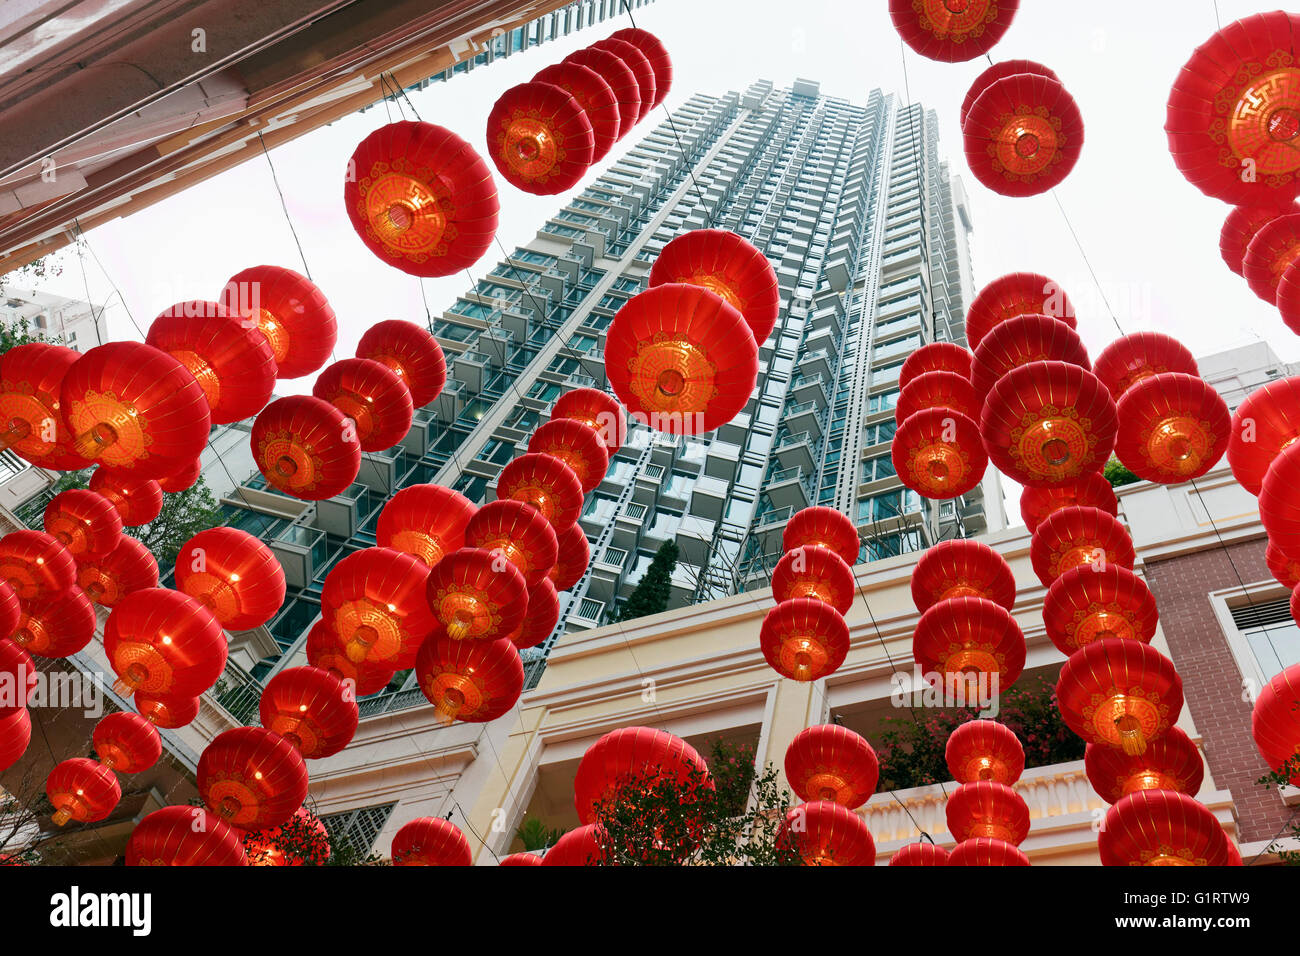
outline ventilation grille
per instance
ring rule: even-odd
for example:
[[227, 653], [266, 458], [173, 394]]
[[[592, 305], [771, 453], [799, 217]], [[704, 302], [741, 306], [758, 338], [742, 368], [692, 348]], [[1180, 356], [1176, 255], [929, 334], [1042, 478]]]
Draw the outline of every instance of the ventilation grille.
[[1242, 631], [1292, 622], [1289, 597], [1282, 597], [1272, 600], [1241, 605], [1232, 609], [1232, 616], [1235, 626]]

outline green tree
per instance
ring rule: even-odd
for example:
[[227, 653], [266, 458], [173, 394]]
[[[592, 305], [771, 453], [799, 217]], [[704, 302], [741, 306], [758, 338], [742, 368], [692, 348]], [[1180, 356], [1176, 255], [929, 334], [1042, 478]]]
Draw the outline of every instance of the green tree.
[[680, 550], [674, 541], [665, 541], [659, 548], [649, 567], [636, 586], [621, 610], [618, 620], [625, 621], [661, 612], [667, 609], [671, 593], [671, 575], [676, 566]]
[[52, 344], [63, 344], [62, 336], [48, 336], [39, 331], [34, 331], [26, 318], [21, 318], [14, 324], [0, 324], [0, 356], [15, 346], [37, 342], [44, 342]]
[[[1285, 866], [1300, 866], [1300, 851], [1287, 849], [1280, 845], [1279, 840], [1283, 838], [1289, 838], [1300, 841], [1300, 822], [1293, 813], [1288, 819], [1281, 833], [1277, 834], [1263, 852], [1273, 852]], [[1293, 780], [1300, 777], [1300, 754], [1293, 755], [1276, 770], [1270, 772], [1257, 780], [1257, 784], [1273, 792], [1275, 800], [1277, 788], [1289, 785], [1294, 786]]]
[[[21, 282], [27, 284], [32, 280], [62, 275], [63, 269], [61, 250], [54, 254], [41, 257], [4, 275], [0, 275], [0, 294], [3, 294], [7, 286], [13, 282]], [[80, 246], [83, 241], [79, 237], [74, 244]]]
[[524, 821], [516, 831], [516, 837], [521, 841], [524, 851], [533, 851], [544, 850], [553, 845], [567, 831], [562, 828], [550, 829], [535, 818], [529, 818]]
[[1124, 465], [1116, 458], [1112, 457], [1105, 465], [1103, 475], [1113, 488], [1137, 482], [1142, 479]]

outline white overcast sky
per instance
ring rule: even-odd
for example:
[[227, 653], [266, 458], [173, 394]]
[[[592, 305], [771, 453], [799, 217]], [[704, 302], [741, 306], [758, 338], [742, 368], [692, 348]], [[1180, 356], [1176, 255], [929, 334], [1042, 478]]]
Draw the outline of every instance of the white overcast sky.
[[[1199, 355], [1265, 338], [1285, 361], [1300, 357], [1295, 337], [1218, 257], [1218, 233], [1229, 206], [1204, 196], [1182, 178], [1169, 156], [1163, 126], [1168, 89], [1185, 59], [1217, 28], [1213, 0], [1101, 0], [1079, 5], [1027, 0], [992, 58], [1033, 58], [1055, 69], [1080, 104], [1087, 130], [1081, 161], [1057, 192], [1125, 332], [1157, 328], [1182, 338]], [[977, 285], [1009, 271], [1034, 270], [1059, 280], [1078, 306], [1081, 334], [1093, 355], [1118, 334], [1052, 196], [1008, 199], [986, 190], [967, 173], [956, 116], [961, 99], [987, 60], [945, 65], [903, 50], [882, 0], [661, 0], [636, 12], [637, 24], [660, 35], [675, 61], [675, 84], [666, 105], [675, 106], [696, 92], [723, 93], [764, 77], [782, 87], [798, 76], [818, 80], [824, 93], [862, 104], [876, 86], [920, 102], [939, 113], [942, 153], [966, 181], [974, 219], [974, 268]], [[142, 327], [174, 300], [213, 298], [230, 274], [262, 262], [302, 269], [264, 158], [258, 151], [240, 166], [124, 220], [109, 223], [88, 233], [92, 247]], [[386, 121], [382, 104], [271, 152], [312, 273], [341, 319], [338, 358], [350, 354], [365, 327], [387, 317], [424, 321], [417, 279], [381, 264], [358, 241], [342, 208], [342, 175], [354, 144]], [[626, 16], [412, 94], [421, 119], [450, 127], [484, 151], [484, 119], [497, 95], [550, 63], [628, 23]], [[562, 206], [563, 197], [528, 197], [501, 181], [503, 212], [499, 237], [507, 250], [531, 237], [544, 218]], [[470, 284], [462, 275], [425, 283], [435, 316]], [[81, 270], [70, 256], [63, 275], [42, 284], [47, 290], [84, 299]], [[1273, 7], [1232, 0], [1218, 0], [1222, 23]], [[88, 263], [89, 292], [98, 306], [110, 300], [111, 285], [92, 261]], [[115, 298], [108, 306], [113, 338], [138, 337]], [[664, 116], [659, 109], [607, 157], [602, 170]], [[472, 272], [476, 281], [501, 257], [495, 247]], [[281, 384], [281, 392], [309, 390], [310, 378]]]

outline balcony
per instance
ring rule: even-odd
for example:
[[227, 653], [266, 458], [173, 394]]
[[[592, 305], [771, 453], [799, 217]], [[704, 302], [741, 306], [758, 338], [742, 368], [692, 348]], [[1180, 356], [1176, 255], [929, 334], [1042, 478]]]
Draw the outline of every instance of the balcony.
[[812, 496], [809, 474], [798, 468], [786, 468], [771, 474], [767, 479], [762, 489], [777, 509], [789, 508], [796, 512], [808, 506]]
[[694, 515], [715, 521], [720, 520], [726, 507], [730, 482], [704, 475], [696, 480], [691, 496], [690, 511]]
[[295, 588], [305, 587], [312, 579], [317, 569], [324, 564], [328, 556], [328, 545], [324, 531], [304, 525], [287, 525], [266, 539], [269, 547], [284, 570], [287, 584]]
[[829, 379], [833, 376], [834, 366], [834, 360], [829, 350], [825, 349], [817, 349], [801, 356], [797, 366], [801, 375], [806, 378], [822, 375]]
[[463, 383], [470, 394], [477, 394], [481, 391], [489, 373], [490, 358], [484, 353], [474, 351], [462, 353], [452, 361], [451, 378]]
[[789, 435], [778, 442], [774, 449], [777, 462], [781, 468], [799, 468], [810, 473], [816, 465], [816, 449], [814, 449], [810, 432], [805, 431]]
[[805, 402], [787, 406], [783, 418], [783, 423], [792, 433], [805, 432], [814, 440], [820, 440], [822, 433], [822, 424], [820, 419], [825, 407], [819, 407], [815, 402]]
[[741, 446], [715, 438], [710, 444], [706, 455], [704, 473], [708, 476], [728, 483], [734, 479], [737, 465], [742, 453]]
[[798, 403], [812, 402], [817, 403], [820, 407], [825, 408], [828, 402], [828, 395], [827, 391], [831, 384], [828, 376], [818, 374], [814, 375], [802, 375], [792, 382], [789, 394]]
[[630, 502], [622, 513], [615, 515], [611, 543], [628, 551], [636, 550], [648, 509], [645, 505], [635, 502]]
[[712, 550], [716, 527], [715, 521], [688, 514], [684, 516], [676, 534], [676, 539], [681, 555], [681, 561], [698, 566], [705, 563]]
[[464, 383], [453, 379], [448, 381], [439, 395], [427, 408], [431, 410], [439, 422], [450, 423], [458, 417], [469, 397]]

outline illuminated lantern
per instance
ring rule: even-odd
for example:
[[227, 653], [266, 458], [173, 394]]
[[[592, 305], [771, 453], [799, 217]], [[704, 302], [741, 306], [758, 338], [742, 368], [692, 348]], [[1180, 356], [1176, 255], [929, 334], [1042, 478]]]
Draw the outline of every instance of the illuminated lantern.
[[344, 193], [346, 211], [363, 243], [383, 261], [407, 273], [424, 277], [450, 276], [473, 265], [487, 250], [496, 234], [500, 201], [489, 167], [467, 142], [445, 128], [422, 122], [400, 121], [375, 130], [360, 143], [350, 159]]
[[1281, 452], [1300, 438], [1300, 377], [1290, 377], [1269, 382], [1249, 394], [1233, 413], [1227, 452], [1228, 462], [1237, 481], [1252, 494], [1259, 495], [1269, 467]]
[[1113, 516], [1118, 516], [1118, 500], [1111, 485], [1100, 472], [1088, 472], [1067, 483], [1049, 488], [1024, 488], [1020, 500], [1020, 511], [1026, 526], [1032, 535], [1041, 522], [1058, 510], [1076, 506], [1095, 507]]
[[500, 859], [498, 866], [543, 866], [542, 857], [532, 852], [522, 852], [508, 855]]
[[18, 762], [25, 753], [30, 743], [32, 726], [29, 711], [24, 707], [11, 709], [6, 713], [0, 710], [0, 772], [7, 770]]
[[1188, 181], [1208, 195], [1235, 204], [1278, 205], [1292, 200], [1300, 190], [1296, 175], [1300, 160], [1295, 151], [1300, 130], [1300, 97], [1295, 84], [1300, 17], [1279, 11], [1251, 16], [1222, 28], [1196, 49], [1179, 74], [1169, 95], [1165, 128], [1173, 159]]
[[556, 86], [571, 96], [582, 110], [592, 126], [594, 149], [592, 162], [597, 162], [606, 156], [617, 139], [620, 127], [620, 118], [618, 102], [613, 90], [601, 75], [589, 67], [574, 63], [560, 63], [546, 67], [533, 77], [533, 82]]
[[0, 536], [0, 580], [7, 582], [21, 601], [44, 600], [73, 586], [76, 578], [76, 561], [66, 547], [49, 534], [25, 529]]
[[232, 277], [222, 289], [221, 304], [242, 326], [254, 328], [266, 339], [274, 357], [277, 379], [294, 379], [319, 370], [329, 359], [337, 340], [337, 322], [335, 314], [321, 290], [305, 276], [286, 268], [268, 265], [260, 265], [243, 270]]
[[465, 530], [477, 507], [461, 494], [443, 486], [428, 484], [407, 486], [395, 494], [382, 509], [376, 527], [377, 543], [382, 547], [395, 549], [412, 555], [431, 568], [446, 555], [464, 546]]
[[760, 630], [760, 645], [767, 663], [781, 675], [799, 681], [813, 681], [833, 673], [844, 661], [849, 647], [849, 631], [843, 617], [831, 606], [821, 601], [805, 598], [796, 598], [781, 602], [766, 614]]
[[1075, 365], [1051, 361], [1028, 363], [1002, 377], [985, 400], [979, 430], [990, 459], [996, 467], [1013, 480], [1032, 488], [1064, 484], [1105, 466], [1114, 444], [1117, 425], [1116, 404], [1095, 375]]
[[103, 645], [111, 666], [119, 678], [114, 690], [127, 696], [138, 691], [153, 696], [196, 698], [212, 687], [225, 668], [227, 660], [227, 640], [217, 621], [202, 604], [179, 592], [163, 588], [138, 590], [123, 597], [109, 614], [103, 633]]
[[1156, 332], [1141, 332], [1123, 336], [1110, 343], [1098, 356], [1093, 368], [1094, 373], [1108, 389], [1117, 402], [1132, 388], [1147, 378], [1166, 373], [1180, 373], [1192, 376], [1199, 376], [1198, 367], [1192, 354], [1182, 343], [1170, 336]]
[[114, 771], [89, 758], [72, 758], [59, 763], [49, 773], [45, 784], [46, 793], [54, 810], [51, 821], [58, 826], [63, 826], [70, 821], [81, 823], [97, 822], [106, 818], [121, 800], [121, 790]]
[[[288, 866], [325, 865], [331, 854], [328, 831], [320, 819], [304, 806], [299, 808], [291, 819], [296, 829], [285, 834], [286, 824], [266, 830], [244, 834], [243, 841], [250, 866]], [[288, 846], [281, 846], [283, 840]]]
[[947, 865], [949, 851], [932, 843], [926, 842], [908, 843], [899, 849], [890, 859], [888, 866], [942, 866]]
[[521, 190], [538, 195], [555, 195], [574, 187], [590, 167], [595, 155], [595, 141], [592, 125], [580, 103], [563, 88], [542, 82], [526, 82], [506, 90], [497, 100], [488, 116], [486, 133], [489, 153], [499, 173], [509, 182]]
[[214, 527], [200, 532], [188, 540], [178, 553], [175, 569], [175, 588], [204, 604], [224, 628], [234, 631], [251, 629], [269, 621], [280, 608], [286, 593], [286, 584], [283, 570], [267, 545], [249, 533], [234, 528]]
[[602, 482], [608, 469], [609, 453], [606, 445], [597, 431], [589, 426], [571, 419], [554, 418], [536, 429], [528, 445], [529, 452], [548, 454], [565, 463], [577, 476], [584, 492], [591, 492]]
[[1188, 795], [1171, 790], [1142, 789], [1122, 798], [1107, 811], [1097, 840], [1102, 866], [1222, 866], [1228, 863], [1228, 839], [1212, 812]]
[[180, 362], [161, 350], [139, 342], [113, 342], [90, 349], [67, 371], [60, 389], [60, 407], [77, 453], [96, 463], [115, 469], [128, 470], [138, 477], [157, 478], [171, 474], [198, 458], [206, 446], [211, 422], [207, 401], [200, 386]]
[[257, 417], [253, 425], [250, 439], [256, 464], [271, 486], [291, 496], [305, 500], [322, 500], [339, 494], [355, 481], [360, 468], [361, 448], [353, 428], [344, 414], [332, 405], [318, 398], [296, 395], [279, 399], [269, 404]]
[[194, 377], [206, 397], [213, 424], [232, 423], [255, 415], [271, 398], [278, 372], [271, 344], [250, 322], [242, 323], [217, 302], [190, 301], [173, 305], [154, 320], [146, 336], [146, 343], [172, 356]]
[[1011, 786], [1020, 778], [1025, 766], [1025, 757], [1023, 748], [1016, 734], [1004, 725], [989, 719], [975, 719], [962, 724], [950, 733], [945, 749], [945, 761], [955, 780], [963, 784], [985, 781]]
[[956, 597], [934, 604], [922, 614], [913, 635], [913, 656], [923, 672], [956, 675], [972, 680], [996, 673], [1000, 689], [1010, 687], [1023, 671], [1026, 652], [1024, 637], [1019, 626], [1005, 608], [988, 600], [972, 597]]
[[958, 842], [981, 837], [996, 839], [1018, 846], [1027, 837], [1030, 827], [1029, 809], [1024, 799], [1008, 785], [991, 781], [977, 781], [960, 785], [949, 795], [946, 806], [946, 818], [949, 831]]
[[1017, 10], [1019, 0], [942, 0], [920, 3], [909, 0], [889, 0], [889, 12], [894, 26], [908, 46], [921, 55], [933, 60], [955, 62], [971, 60], [988, 53], [1009, 28]]
[[513, 459], [501, 470], [496, 491], [498, 499], [510, 499], [520, 501], [537, 509], [550, 523], [559, 536], [577, 522], [583, 506], [584, 497], [581, 484], [571, 468], [552, 456], [538, 453], [529, 453]]
[[[1300, 664], [1293, 664], [1271, 678], [1257, 697], [1253, 707], [1251, 729], [1257, 749], [1272, 770], [1279, 771], [1300, 753]], [[1293, 762], [1289, 779], [1292, 785], [1300, 784], [1300, 768]]]
[[605, 351], [606, 374], [614, 392], [636, 420], [669, 434], [695, 434], [711, 431], [732, 420], [743, 409], [754, 390], [758, 368], [758, 347], [740, 312], [717, 295], [698, 286], [674, 283], [648, 289], [631, 298], [618, 312], [608, 332]]
[[1148, 742], [1163, 735], [1175, 723], [1183, 703], [1182, 682], [1171, 662], [1151, 646], [1138, 641], [1110, 638], [1094, 641], [1072, 655], [1062, 668], [1056, 687], [1060, 710], [1067, 725], [1085, 741], [1116, 747], [1131, 755], [1139, 755], [1145, 752]]
[[648, 56], [636, 45], [627, 41], [610, 37], [592, 44], [590, 48], [596, 50], [604, 50], [617, 56], [625, 62], [635, 75], [639, 90], [638, 122], [647, 116], [655, 104], [657, 96], [657, 88], [654, 69]]
[[683, 283], [702, 287], [716, 294], [741, 313], [759, 346], [768, 340], [779, 318], [780, 296], [775, 270], [765, 255], [744, 238], [731, 231], [716, 229], [696, 229], [680, 234], [665, 246], [652, 264], [648, 283], [650, 287], [674, 283]]
[[393, 370], [372, 360], [353, 358], [335, 362], [326, 367], [314, 383], [312, 395], [328, 402], [354, 423], [356, 438], [362, 451], [380, 451], [396, 445], [409, 432], [413, 418], [413, 404], [409, 391]]
[[595, 822], [601, 805], [618, 797], [620, 790], [629, 786], [649, 788], [668, 781], [685, 791], [698, 786], [713, 789], [705, 761], [691, 745], [674, 735], [648, 727], [632, 726], [609, 732], [589, 747], [580, 761], [574, 780], [575, 804], [579, 819], [584, 825]]
[[465, 641], [435, 634], [423, 643], [414, 667], [421, 690], [443, 720], [486, 723], [506, 714], [518, 701], [523, 689], [524, 671], [518, 652], [509, 640]]
[[1050, 316], [1025, 314], [999, 323], [986, 334], [973, 354], [970, 380], [974, 395], [986, 395], [1003, 375], [1025, 364], [1038, 361], [1062, 361], [1090, 371], [1091, 367], [1085, 347], [1075, 330], [1065, 323]]
[[917, 562], [911, 578], [911, 593], [918, 610], [924, 612], [938, 602], [956, 597], [977, 597], [992, 601], [1008, 610], [1014, 607], [1016, 596], [1015, 580], [1009, 565], [1003, 557], [987, 545], [971, 539], [955, 539], [938, 543], [924, 550]]
[[994, 81], [975, 99], [963, 128], [964, 148], [971, 173], [990, 189], [1004, 196], [1021, 197], [1043, 194], [1062, 182], [1077, 163], [1084, 140], [1083, 120], [1076, 101], [1059, 81], [1040, 75], [1020, 73]]
[[1201, 477], [1220, 460], [1228, 444], [1231, 424], [1228, 408], [1217, 392], [1201, 379], [1178, 373], [1167, 373], [1147, 378], [1127, 391], [1118, 406], [1119, 424], [1115, 449], [1117, 457], [1140, 478], [1163, 483], [1176, 483]]
[[972, 352], [952, 342], [935, 342], [923, 346], [910, 353], [900, 369], [898, 380], [898, 386], [901, 390], [917, 377], [928, 372], [937, 371], [949, 372], [970, 379]]
[[950, 851], [946, 862], [946, 866], [1031, 866], [1028, 857], [1014, 845], [994, 838], [979, 837], [960, 842]]
[[243, 830], [261, 830], [276, 826], [289, 820], [306, 799], [308, 787], [308, 774], [301, 754], [289, 741], [266, 729], [251, 727], [238, 727], [219, 734], [204, 750], [197, 765], [196, 783], [199, 794], [205, 805], [228, 824]]
[[20, 622], [22, 612], [21, 603], [14, 589], [8, 583], [0, 581], [0, 640], [10, 637], [17, 628]]
[[1052, 582], [1044, 599], [1043, 616], [1046, 631], [1053, 644], [1067, 656], [1095, 640], [1107, 638], [1120, 638], [1150, 643], [1159, 621], [1155, 599], [1142, 579], [1126, 568], [1111, 564], [1098, 567], [1085, 563], [1063, 573]]
[[791, 517], [783, 530], [782, 539], [783, 550], [790, 551], [803, 546], [824, 547], [836, 553], [851, 566], [857, 564], [860, 551], [860, 540], [856, 528], [847, 516], [841, 512], [825, 506], [811, 506], [800, 510]]
[[[1300, 486], [1300, 442], [1284, 447], [1268, 468], [1259, 495], [1259, 508], [1261, 521], [1268, 534], [1270, 542], [1286, 557], [1300, 561], [1300, 502], [1296, 502], [1295, 489]], [[5, 573], [0, 565], [0, 577]], [[0, 539], [1, 548], [5, 539]]]
[[149, 814], [135, 826], [126, 847], [125, 862], [127, 866], [248, 866], [248, 861], [238, 832], [217, 817], [198, 807], [177, 805], [165, 807]]
[[349, 659], [358, 663], [366, 661], [402, 669], [410, 667], [420, 644], [433, 629], [434, 619], [424, 598], [430, 569], [411, 555], [387, 548], [371, 547], [352, 553], [337, 563], [326, 577], [321, 594], [321, 609], [324, 622], [335, 632]]
[[951, 372], [935, 371], [918, 375], [901, 390], [895, 410], [895, 422], [899, 425], [914, 413], [931, 408], [943, 408], [950, 409], [972, 419], [979, 418], [980, 404], [969, 379]]
[[1060, 285], [1048, 277], [1035, 273], [1018, 272], [1005, 275], [993, 280], [981, 289], [967, 310], [965, 329], [967, 339], [972, 349], [978, 348], [985, 336], [998, 324], [1022, 315], [1046, 315], [1060, 320], [1073, 329], [1077, 327], [1074, 307]]
[[157, 588], [159, 583], [159, 571], [155, 558], [145, 545], [134, 537], [122, 536], [114, 549], [99, 558], [84, 557], [77, 561], [77, 584], [91, 600], [103, 607], [110, 609], [127, 594], [146, 588]]
[[523, 574], [511, 563], [503, 564], [495, 554], [483, 549], [468, 547], [451, 554], [428, 575], [426, 591], [428, 605], [451, 639], [490, 640], [507, 636], [523, 623], [527, 605], [527, 582]]
[[1038, 527], [1031, 538], [1031, 561], [1036, 574], [1044, 586], [1049, 586], [1064, 573], [1082, 565], [1097, 569], [1114, 564], [1132, 570], [1136, 557], [1131, 538], [1119, 520], [1099, 509], [1077, 506], [1056, 511]]
[[142, 716], [128, 712], [116, 712], [105, 715], [96, 725], [92, 734], [93, 745], [100, 762], [104, 766], [119, 773], [132, 774], [144, 771], [155, 765], [162, 755], [161, 739], [155, 726]]
[[826, 602], [841, 614], [847, 614], [853, 604], [856, 587], [851, 568], [838, 555], [826, 548], [814, 546], [804, 546], [787, 552], [777, 564], [772, 575], [773, 598], [779, 603], [793, 598], [807, 598]]
[[194, 486], [202, 473], [202, 463], [200, 459], [196, 459], [175, 472], [159, 478], [157, 482], [161, 491], [171, 493], [181, 492]]
[[527, 586], [531, 587], [546, 579], [557, 558], [558, 543], [555, 532], [536, 509], [521, 502], [510, 500], [497, 500], [486, 504], [478, 510], [467, 526], [465, 540], [466, 548], [483, 550], [499, 555], [515, 567], [524, 577]]
[[31, 602], [25, 606], [18, 628], [13, 632], [12, 640], [30, 653], [49, 658], [62, 658], [78, 653], [90, 644], [95, 634], [96, 618], [94, 607], [84, 591], [75, 586], [65, 591], [40, 601]]
[[784, 760], [785, 775], [794, 793], [802, 800], [829, 800], [852, 810], [864, 804], [875, 792], [879, 774], [878, 759], [872, 747], [864, 738], [845, 727], [829, 724], [810, 727], [797, 734], [787, 749]]
[[640, 85], [633, 70], [622, 58], [606, 50], [589, 47], [574, 52], [565, 58], [562, 63], [572, 63], [587, 67], [598, 73], [610, 87], [615, 96], [618, 107], [620, 121], [618, 135], [621, 140], [639, 120], [641, 104]]
[[73, 450], [72, 440], [75, 436], [68, 428], [61, 415], [61, 384], [68, 370], [82, 356], [71, 348], [38, 342], [14, 346], [0, 355], [0, 448], [8, 448], [32, 464], [53, 470], [72, 470], [87, 467], [90, 462]]
[[159, 696], [154, 697], [144, 694], [137, 694], [134, 699], [137, 710], [154, 726], [166, 729], [174, 729], [189, 725], [197, 716], [200, 709], [200, 702], [197, 697], [191, 698]]
[[395, 674], [395, 665], [366, 660], [359, 663], [349, 660], [343, 648], [343, 642], [324, 620], [317, 622], [308, 633], [305, 651], [310, 665], [327, 671], [342, 681], [351, 682], [355, 698], [365, 697], [382, 691], [392, 680]]
[[428, 330], [414, 323], [401, 320], [387, 320], [376, 323], [368, 328], [359, 341], [356, 353], [358, 358], [376, 361], [392, 370], [407, 387], [415, 407], [423, 407], [434, 401], [443, 390], [447, 377], [446, 359], [440, 345]]
[[655, 82], [655, 94], [650, 107], [661, 105], [670, 89], [673, 77], [673, 70], [670, 57], [665, 46], [653, 33], [637, 28], [624, 28], [611, 33], [611, 38], [626, 41], [637, 47], [647, 58], [653, 70]]
[[108, 499], [92, 491], [74, 488], [60, 492], [46, 504], [43, 515], [44, 531], [57, 539], [75, 557], [102, 555], [112, 550], [120, 539], [123, 523], [120, 515]]
[[777, 845], [797, 852], [804, 866], [874, 866], [876, 852], [874, 842], [865, 822], [853, 811], [831, 801], [819, 800], [796, 806], [787, 812], [778, 830]]
[[899, 426], [891, 443], [891, 458], [895, 469], [904, 485], [930, 500], [948, 500], [969, 492], [981, 482], [989, 462], [976, 422], [960, 412], [947, 408], [929, 408], [913, 414]]
[[1243, 275], [1243, 260], [1250, 242], [1263, 226], [1282, 215], [1300, 210], [1293, 203], [1278, 207], [1245, 205], [1234, 207], [1225, 219], [1220, 236], [1220, 249], [1223, 260], [1235, 274]]
[[352, 739], [358, 726], [359, 712], [354, 695], [337, 676], [321, 668], [309, 666], [289, 668], [279, 672], [267, 682], [259, 701], [259, 714], [263, 727], [276, 733], [298, 749], [304, 758], [318, 759], [330, 756], [343, 750]]
[[510, 634], [509, 638], [517, 649], [524, 649], [540, 645], [554, 630], [559, 621], [560, 607], [556, 585], [548, 577], [529, 588], [527, 598], [527, 612], [523, 622], [518, 629]]
[[582, 578], [590, 562], [590, 546], [585, 533], [579, 524], [573, 524], [557, 535], [558, 543], [558, 558], [550, 576], [558, 591], [565, 591], [575, 586]]
[[1091, 787], [1107, 802], [1113, 804], [1129, 794], [1142, 790], [1173, 790], [1194, 797], [1201, 787], [1204, 771], [1201, 755], [1189, 737], [1177, 727], [1171, 727], [1164, 736], [1151, 742], [1143, 755], [1130, 755], [1106, 745], [1088, 744], [1085, 753], [1085, 767]]
[[626, 439], [628, 428], [625, 411], [615, 398], [595, 388], [578, 388], [566, 392], [556, 399], [551, 411], [551, 419], [570, 419], [578, 421], [594, 429], [603, 440], [610, 455], [618, 451]]
[[156, 519], [162, 510], [163, 494], [158, 483], [151, 479], [144, 479], [102, 468], [96, 468], [91, 475], [89, 482], [89, 490], [99, 493], [111, 502], [118, 511], [125, 527], [139, 527]]
[[8, 717], [15, 711], [25, 709], [31, 695], [40, 679], [38, 671], [29, 654], [20, 646], [11, 640], [0, 640], [0, 686], [4, 691], [0, 696], [0, 717]]
[[980, 94], [994, 82], [1008, 76], [1023, 73], [1039, 75], [1060, 82], [1059, 76], [1052, 70], [1044, 65], [1030, 60], [1018, 59], [997, 62], [985, 69], [973, 82], [964, 97], [960, 108], [959, 125], [964, 128], [970, 109]]
[[605, 843], [607, 839], [602, 828], [595, 824], [589, 824], [564, 833], [542, 856], [542, 866], [585, 866], [598, 865], [606, 859]]

